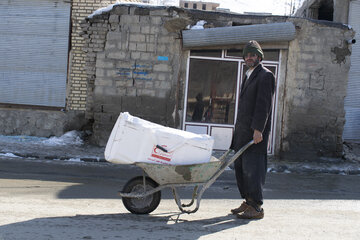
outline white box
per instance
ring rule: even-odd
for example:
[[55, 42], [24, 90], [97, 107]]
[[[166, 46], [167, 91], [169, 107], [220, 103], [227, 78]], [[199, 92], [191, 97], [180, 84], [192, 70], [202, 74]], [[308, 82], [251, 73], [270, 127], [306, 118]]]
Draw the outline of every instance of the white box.
[[163, 126], [132, 116], [128, 112], [120, 114], [108, 140], [105, 151], [105, 159], [110, 162], [121, 164], [132, 164], [136, 162], [145, 162], [159, 164], [181, 165], [202, 163], [210, 161], [214, 140], [211, 136], [203, 134], [197, 134]]

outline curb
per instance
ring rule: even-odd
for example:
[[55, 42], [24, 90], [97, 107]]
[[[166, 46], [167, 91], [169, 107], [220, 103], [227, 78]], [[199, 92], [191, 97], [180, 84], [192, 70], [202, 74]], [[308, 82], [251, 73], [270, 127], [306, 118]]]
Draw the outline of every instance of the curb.
[[[79, 159], [80, 161], [87, 162], [107, 162], [104, 158], [94, 157], [61, 157], [54, 155], [36, 155], [32, 154], [14, 153], [10, 153], [12, 154], [16, 157], [33, 159], [37, 159], [54, 160], [60, 160], [67, 161], [73, 159]], [[4, 152], [0, 151], [0, 154], [9, 154], [8, 152]]]

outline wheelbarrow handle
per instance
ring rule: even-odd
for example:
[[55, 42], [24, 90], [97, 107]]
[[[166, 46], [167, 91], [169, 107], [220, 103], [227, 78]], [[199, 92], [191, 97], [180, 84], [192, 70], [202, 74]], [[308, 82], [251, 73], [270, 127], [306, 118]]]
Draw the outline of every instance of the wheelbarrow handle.
[[[234, 160], [238, 158], [243, 152], [253, 144], [254, 144], [254, 140], [252, 140], [245, 145], [237, 152], [235, 153], [233, 158], [232, 159], [234, 158]], [[225, 158], [234, 150], [230, 149], [226, 151], [219, 159], [219, 161], [224, 162], [225, 162]]]
[[233, 158], [236, 159], [252, 145], [254, 144], [254, 140], [252, 140], [245, 145], [239, 150], [234, 154]]

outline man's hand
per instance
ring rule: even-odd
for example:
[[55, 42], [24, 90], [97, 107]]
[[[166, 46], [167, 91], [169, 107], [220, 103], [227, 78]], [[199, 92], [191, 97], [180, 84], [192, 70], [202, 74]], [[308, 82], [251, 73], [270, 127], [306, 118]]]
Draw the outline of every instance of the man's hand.
[[255, 129], [254, 131], [253, 138], [255, 144], [260, 143], [263, 139], [262, 133], [259, 131]]

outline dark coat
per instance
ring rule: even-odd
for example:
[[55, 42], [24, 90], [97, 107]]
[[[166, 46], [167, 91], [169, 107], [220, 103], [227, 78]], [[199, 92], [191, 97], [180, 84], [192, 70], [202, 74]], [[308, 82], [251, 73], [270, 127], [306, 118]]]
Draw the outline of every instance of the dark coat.
[[275, 79], [273, 73], [261, 64], [259, 64], [253, 71], [249, 79], [244, 80], [241, 87], [236, 124], [231, 146], [230, 148], [236, 151], [253, 139], [254, 129], [261, 131], [263, 135], [263, 141], [257, 144], [252, 145], [247, 151], [262, 153], [267, 154], [267, 146], [269, 134], [271, 127], [271, 123], [272, 101], [275, 88]]

